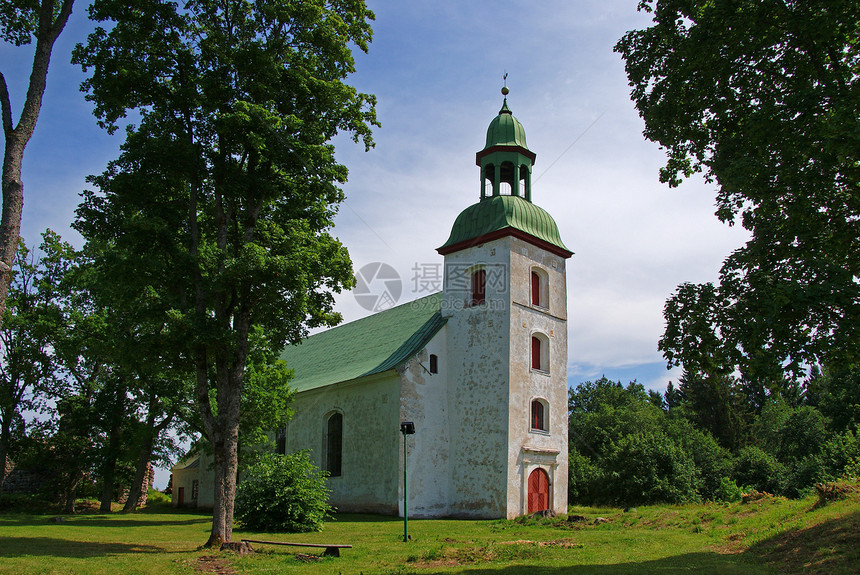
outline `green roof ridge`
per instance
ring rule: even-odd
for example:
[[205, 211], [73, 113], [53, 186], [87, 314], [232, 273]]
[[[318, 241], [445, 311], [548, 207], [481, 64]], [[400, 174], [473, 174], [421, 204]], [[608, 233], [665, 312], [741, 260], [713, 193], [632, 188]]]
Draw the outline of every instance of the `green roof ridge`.
[[421, 350], [446, 322], [440, 315], [442, 293], [436, 293], [394, 307], [360, 319], [310, 336], [297, 345], [289, 346], [282, 352], [281, 357], [294, 372], [294, 378], [290, 386], [300, 392], [383, 372], [397, 367]]

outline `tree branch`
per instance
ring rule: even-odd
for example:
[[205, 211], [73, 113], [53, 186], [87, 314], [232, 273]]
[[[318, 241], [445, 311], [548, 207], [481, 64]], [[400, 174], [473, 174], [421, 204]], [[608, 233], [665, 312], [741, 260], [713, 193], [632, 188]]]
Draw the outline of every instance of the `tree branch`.
[[4, 75], [0, 71], [0, 104], [2, 107], [2, 122], [4, 134], [7, 139], [10, 136], [13, 130], [11, 107], [11, 104], [6, 81]]
[[37, 31], [37, 40], [28, 90], [24, 106], [17, 126], [15, 130], [20, 132], [20, 136], [23, 142], [27, 142], [33, 133], [41, 106], [42, 98], [45, 90], [48, 68], [54, 43], [66, 24], [71, 13], [74, 0], [64, 0], [61, 10], [55, 22], [53, 18], [54, 1], [46, 1], [41, 6]]

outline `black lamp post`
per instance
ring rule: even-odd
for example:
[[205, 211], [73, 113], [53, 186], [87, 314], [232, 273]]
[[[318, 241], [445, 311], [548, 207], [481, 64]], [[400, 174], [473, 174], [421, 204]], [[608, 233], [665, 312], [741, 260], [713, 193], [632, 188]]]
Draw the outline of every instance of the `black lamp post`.
[[403, 481], [404, 503], [403, 509], [404, 513], [404, 542], [408, 542], [408, 514], [407, 507], [408, 503], [407, 494], [407, 436], [415, 433], [415, 427], [413, 422], [409, 421], [410, 422], [401, 422], [400, 426], [400, 430], [403, 435], [404, 451], [404, 474]]

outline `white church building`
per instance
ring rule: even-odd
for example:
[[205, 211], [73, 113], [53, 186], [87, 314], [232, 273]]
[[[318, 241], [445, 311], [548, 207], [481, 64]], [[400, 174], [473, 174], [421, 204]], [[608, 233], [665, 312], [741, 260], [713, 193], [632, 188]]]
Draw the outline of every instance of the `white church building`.
[[[279, 450], [308, 450], [316, 465], [329, 472], [330, 502], [340, 511], [402, 515], [405, 486], [410, 517], [511, 518], [544, 509], [566, 514], [568, 477], [566, 260], [573, 254], [561, 240], [554, 218], [532, 202], [531, 174], [536, 155], [527, 148], [524, 127], [512, 114], [506, 102], [488, 127], [485, 147], [475, 155], [480, 171], [480, 199], [460, 213], [439, 252], [444, 258], [444, 290], [312, 336], [281, 354], [294, 372], [294, 416], [278, 438]], [[203, 465], [190, 461], [174, 467], [174, 493], [187, 482], [186, 504], [193, 493], [197, 506], [211, 506], [211, 486], [199, 482]], [[413, 422], [415, 434], [401, 435], [401, 422]]]

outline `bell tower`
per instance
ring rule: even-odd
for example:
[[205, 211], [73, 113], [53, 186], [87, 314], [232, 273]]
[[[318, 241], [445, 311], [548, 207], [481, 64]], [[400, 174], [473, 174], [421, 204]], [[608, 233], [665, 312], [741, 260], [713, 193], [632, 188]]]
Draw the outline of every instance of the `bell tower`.
[[504, 104], [488, 127], [485, 147], [475, 155], [481, 181], [479, 201], [463, 210], [455, 220], [448, 240], [437, 251], [444, 256], [445, 275], [442, 302], [448, 362], [449, 482], [451, 515], [473, 517], [513, 517], [546, 509], [565, 514], [567, 507], [567, 330], [566, 260], [573, 254], [563, 243], [553, 217], [532, 202], [531, 176], [536, 154], [527, 148], [524, 126], [513, 116], [507, 102], [508, 88], [503, 88]]

